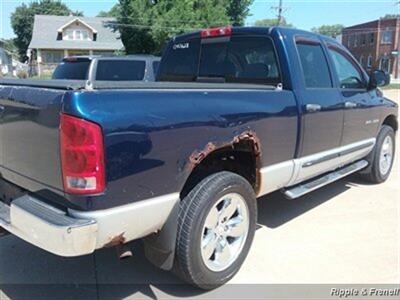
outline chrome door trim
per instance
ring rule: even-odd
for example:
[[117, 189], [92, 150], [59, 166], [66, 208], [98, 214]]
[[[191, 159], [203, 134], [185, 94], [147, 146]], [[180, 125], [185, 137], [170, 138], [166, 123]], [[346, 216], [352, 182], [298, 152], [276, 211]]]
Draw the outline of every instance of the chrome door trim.
[[361, 149], [368, 148], [374, 145], [375, 141], [371, 141], [369, 142], [358, 145], [353, 148], [347, 149], [337, 153], [334, 153], [327, 155], [315, 160], [309, 161], [302, 165], [303, 169], [305, 167], [309, 167], [323, 162], [336, 158], [340, 156], [343, 156]]
[[327, 172], [329, 172], [363, 158], [367, 156], [372, 150], [375, 145], [376, 139], [372, 138], [332, 149], [303, 157], [264, 167], [260, 169], [260, 188], [257, 196], [261, 196], [280, 189], [294, 185]]

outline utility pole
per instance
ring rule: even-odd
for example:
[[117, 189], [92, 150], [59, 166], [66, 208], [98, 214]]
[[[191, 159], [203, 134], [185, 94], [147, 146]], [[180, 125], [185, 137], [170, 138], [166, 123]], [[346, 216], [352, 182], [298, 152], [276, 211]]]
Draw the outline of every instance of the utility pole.
[[278, 15], [278, 19], [277, 23], [278, 21], [278, 27], [281, 23], [282, 15], [282, 2], [284, 1], [280, 0], [279, 0]]
[[283, 14], [286, 10], [288, 8], [283, 7], [283, 0], [279, 0], [279, 5], [277, 6], [272, 6], [271, 9], [277, 11], [277, 26], [280, 26], [282, 23], [283, 18]]

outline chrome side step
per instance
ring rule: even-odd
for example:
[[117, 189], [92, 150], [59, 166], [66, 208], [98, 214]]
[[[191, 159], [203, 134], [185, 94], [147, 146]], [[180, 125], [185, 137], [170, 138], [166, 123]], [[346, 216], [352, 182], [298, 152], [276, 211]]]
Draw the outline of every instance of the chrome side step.
[[364, 168], [369, 164], [366, 160], [362, 160], [347, 166], [340, 169], [324, 175], [306, 183], [300, 184], [288, 189], [284, 189], [283, 192], [286, 198], [291, 199], [295, 199], [315, 190], [347, 176]]

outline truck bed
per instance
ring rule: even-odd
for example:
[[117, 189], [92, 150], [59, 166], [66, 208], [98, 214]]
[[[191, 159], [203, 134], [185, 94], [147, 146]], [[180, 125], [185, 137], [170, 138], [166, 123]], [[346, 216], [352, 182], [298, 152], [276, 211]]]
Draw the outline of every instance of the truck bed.
[[[293, 158], [296, 146], [298, 113], [296, 101], [292, 92], [261, 85], [220, 83], [122, 82], [94, 82], [94, 88], [85, 87], [85, 82], [77, 81], [41, 80], [42, 81], [5, 79], [0, 81], [0, 104], [4, 109], [0, 121], [0, 139], [2, 143], [0, 154], [0, 170], [2, 178], [35, 194], [39, 193], [52, 201], [59, 199], [64, 206], [73, 206], [85, 210], [105, 209], [175, 192], [182, 188], [192, 168], [190, 158], [205, 150], [210, 142], [219, 145], [232, 143], [238, 135], [257, 132], [259, 139], [265, 141], [262, 150], [269, 154], [261, 164], [268, 165]], [[64, 192], [61, 172], [59, 127], [61, 113], [90, 121], [101, 126], [104, 138], [107, 189], [103, 195], [87, 196], [71, 195]], [[285, 133], [286, 139], [280, 138]]]

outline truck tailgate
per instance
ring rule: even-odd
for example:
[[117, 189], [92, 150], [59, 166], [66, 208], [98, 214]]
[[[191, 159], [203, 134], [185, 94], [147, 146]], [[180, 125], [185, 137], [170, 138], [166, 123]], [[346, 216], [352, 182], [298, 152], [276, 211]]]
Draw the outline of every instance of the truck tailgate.
[[66, 91], [61, 89], [54, 89], [23, 86], [8, 86], [0, 84], [0, 171], [3, 178], [26, 189], [37, 192], [37, 191], [49, 189], [62, 192], [62, 182], [59, 149], [59, 116], [63, 97]]

